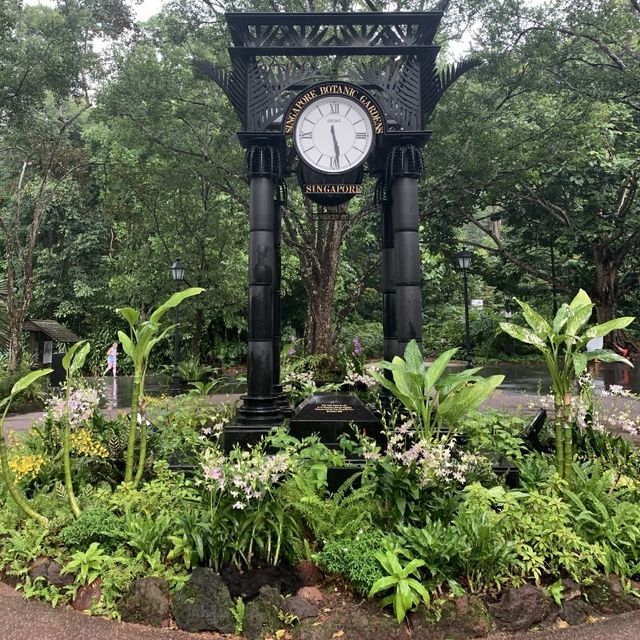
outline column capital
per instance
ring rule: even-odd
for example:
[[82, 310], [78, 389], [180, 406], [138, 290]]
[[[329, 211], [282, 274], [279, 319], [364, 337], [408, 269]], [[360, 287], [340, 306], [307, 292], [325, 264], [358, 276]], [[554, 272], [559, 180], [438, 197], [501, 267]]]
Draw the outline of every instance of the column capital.
[[275, 181], [279, 179], [282, 174], [281, 158], [279, 150], [275, 146], [259, 144], [261, 145], [253, 145], [247, 148], [245, 156], [245, 171], [248, 179], [256, 177], [270, 178]]
[[288, 190], [287, 185], [285, 180], [279, 177], [276, 183], [275, 188], [275, 193], [274, 198], [276, 206], [286, 206], [288, 201]]
[[374, 197], [374, 201], [375, 205], [379, 205], [383, 206], [391, 203], [391, 185], [388, 181], [386, 176], [382, 176], [378, 178], [375, 186]]
[[415, 145], [406, 144], [404, 145], [397, 145], [392, 148], [387, 155], [386, 161], [385, 180], [390, 185], [395, 179], [402, 178], [409, 178], [420, 179], [424, 174], [424, 163], [421, 149]]

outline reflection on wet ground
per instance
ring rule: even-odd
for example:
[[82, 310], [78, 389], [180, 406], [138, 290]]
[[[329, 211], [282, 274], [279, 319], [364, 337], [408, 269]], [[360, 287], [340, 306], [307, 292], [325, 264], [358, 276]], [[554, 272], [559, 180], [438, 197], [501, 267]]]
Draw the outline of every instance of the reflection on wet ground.
[[[481, 371], [482, 375], [505, 374], [505, 380], [501, 386], [501, 390], [505, 392], [532, 393], [548, 394], [551, 382], [545, 366], [538, 363], [521, 363], [513, 364], [504, 362], [484, 366]], [[611, 385], [618, 385], [634, 393], [640, 394], [640, 367], [632, 368], [625, 364], [596, 362], [591, 364], [589, 369], [596, 389], [601, 391], [608, 390]]]
[[[545, 367], [539, 363], [515, 363], [504, 362], [482, 366], [481, 375], [505, 374], [505, 380], [500, 388], [500, 392], [507, 395], [538, 394], [545, 395], [549, 393], [550, 379]], [[596, 389], [601, 391], [606, 390], [612, 385], [619, 385], [633, 393], [640, 394], [640, 366], [632, 369], [625, 364], [593, 362], [590, 369]], [[108, 376], [95, 379], [104, 390], [104, 409], [113, 410], [130, 406], [132, 382], [132, 376], [119, 376], [115, 378]], [[148, 395], [169, 394], [169, 381], [165, 376], [147, 376], [145, 391]], [[244, 385], [231, 383], [220, 389], [218, 393], [238, 394], [245, 391]], [[460, 369], [464, 364], [454, 365], [453, 369]]]

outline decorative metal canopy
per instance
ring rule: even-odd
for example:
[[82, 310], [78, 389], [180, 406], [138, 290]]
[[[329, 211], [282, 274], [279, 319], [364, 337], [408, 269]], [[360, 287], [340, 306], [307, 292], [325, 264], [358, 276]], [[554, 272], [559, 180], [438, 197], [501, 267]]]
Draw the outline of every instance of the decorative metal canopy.
[[477, 60], [469, 59], [440, 71], [436, 68], [436, 57], [440, 49], [433, 41], [443, 15], [442, 11], [422, 12], [308, 13], [225, 13], [232, 43], [229, 49], [232, 70], [225, 71], [204, 60], [194, 60], [194, 66], [217, 83], [231, 102], [245, 133], [264, 133], [276, 130], [291, 98], [297, 93], [323, 78], [309, 59], [328, 56], [349, 57], [366, 56], [367, 60], [356, 66], [355, 76], [348, 79], [371, 91], [384, 110], [392, 130], [410, 132], [422, 131], [442, 95], [451, 84], [467, 70], [479, 64]]

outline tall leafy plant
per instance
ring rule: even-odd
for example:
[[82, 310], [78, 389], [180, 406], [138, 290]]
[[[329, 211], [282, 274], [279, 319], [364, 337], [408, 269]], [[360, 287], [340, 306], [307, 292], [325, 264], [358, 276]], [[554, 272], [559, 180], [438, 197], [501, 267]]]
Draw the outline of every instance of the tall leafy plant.
[[163, 326], [160, 321], [169, 310], [176, 307], [185, 299], [201, 293], [205, 290], [197, 286], [175, 293], [152, 313], [148, 320], [141, 320], [140, 312], [130, 307], [118, 309], [118, 313], [123, 316], [128, 323], [130, 328], [129, 335], [122, 331], [118, 331], [118, 337], [123, 346], [124, 351], [131, 359], [134, 365], [130, 421], [126, 456], [125, 477], [125, 482], [133, 482], [136, 487], [142, 478], [146, 458], [147, 442], [147, 430], [146, 421], [142, 419], [139, 447], [138, 465], [134, 479], [134, 460], [136, 441], [137, 422], [140, 411], [140, 403], [144, 393], [144, 383], [150, 354], [155, 345], [160, 342], [176, 325]]
[[506, 322], [499, 323], [502, 330], [517, 340], [535, 347], [542, 355], [551, 378], [555, 410], [556, 471], [561, 476], [570, 482], [573, 471], [573, 455], [572, 428], [570, 418], [573, 385], [576, 379], [586, 370], [588, 362], [596, 359], [606, 362], [622, 362], [632, 366], [627, 359], [607, 348], [586, 352], [586, 344], [594, 338], [606, 336], [613, 331], [623, 329], [633, 322], [634, 317], [622, 317], [597, 325], [585, 328], [592, 314], [594, 305], [586, 292], [580, 289], [570, 304], [563, 304], [551, 322], [546, 319], [534, 310], [525, 302], [515, 299], [521, 309], [528, 327]]
[[52, 369], [48, 368], [31, 372], [18, 380], [13, 386], [8, 397], [4, 398], [0, 403], [0, 408], [5, 407], [0, 422], [0, 465], [3, 479], [9, 493], [20, 509], [24, 514], [37, 522], [44, 527], [48, 526], [48, 519], [44, 516], [33, 509], [25, 497], [15, 484], [8, 460], [8, 448], [4, 434], [4, 422], [12, 401], [15, 397], [28, 388], [38, 379], [51, 373]]
[[504, 375], [496, 375], [485, 378], [476, 375], [481, 368], [474, 368], [455, 373], [446, 373], [446, 369], [458, 349], [452, 349], [444, 352], [429, 366], [424, 362], [423, 355], [414, 339], [405, 348], [404, 359], [397, 356], [391, 362], [383, 361], [378, 366], [391, 372], [392, 380], [377, 372], [373, 374], [380, 384], [395, 396], [409, 412], [416, 425], [416, 432], [423, 438], [432, 439], [434, 428], [453, 427], [467, 414], [475, 409], [491, 395], [504, 379]]
[[65, 410], [63, 430], [63, 462], [65, 487], [72, 513], [77, 518], [80, 514], [80, 509], [73, 488], [70, 455], [71, 406], [71, 393], [75, 376], [81, 369], [90, 350], [90, 344], [86, 341], [80, 341], [69, 348], [62, 360], [62, 365], [66, 372], [66, 381]]

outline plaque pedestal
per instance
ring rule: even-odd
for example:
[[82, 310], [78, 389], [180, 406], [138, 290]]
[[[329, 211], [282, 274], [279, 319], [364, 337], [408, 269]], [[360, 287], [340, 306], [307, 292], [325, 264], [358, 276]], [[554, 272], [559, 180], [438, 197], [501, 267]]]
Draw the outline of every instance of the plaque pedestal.
[[[321, 442], [331, 449], [340, 449], [339, 440], [342, 435], [352, 435], [355, 427], [373, 439], [379, 444], [383, 444], [382, 426], [378, 417], [355, 395], [339, 393], [325, 393], [315, 395], [305, 401], [291, 418], [289, 433], [299, 439], [317, 434]], [[328, 469], [327, 479], [329, 491], [334, 492], [347, 480], [362, 469], [364, 460], [355, 457], [349, 458], [345, 467], [333, 467]]]

